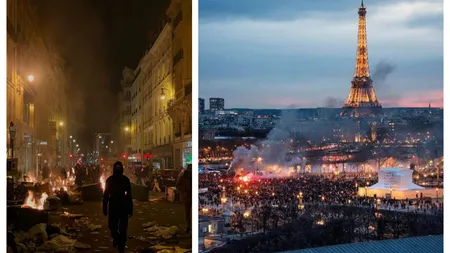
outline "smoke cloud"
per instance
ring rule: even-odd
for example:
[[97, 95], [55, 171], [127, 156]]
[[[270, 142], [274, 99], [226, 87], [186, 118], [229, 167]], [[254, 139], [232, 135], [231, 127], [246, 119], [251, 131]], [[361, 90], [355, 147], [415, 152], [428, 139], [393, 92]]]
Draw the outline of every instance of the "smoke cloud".
[[324, 107], [329, 108], [341, 108], [345, 102], [343, 99], [335, 98], [331, 97], [327, 97], [325, 101]]
[[[245, 147], [238, 147], [233, 153], [234, 158], [230, 166], [230, 169], [235, 170], [243, 169], [245, 171], [255, 171], [265, 164], [283, 164], [284, 166], [288, 166], [292, 163], [301, 163], [299, 159], [293, 159], [287, 155], [288, 153], [288, 149], [294, 136], [293, 135], [292, 129], [297, 119], [297, 110], [295, 109], [282, 110], [281, 119], [273, 129], [268, 133], [266, 140], [264, 140], [260, 143], [261, 148], [259, 149], [255, 146], [251, 146], [249, 150]], [[281, 176], [284, 174], [280, 174], [277, 176]]]
[[[401, 98], [398, 93], [392, 93], [389, 85], [387, 85], [386, 81], [389, 75], [390, 75], [396, 70], [396, 66], [390, 63], [386, 60], [381, 60], [383, 61], [378, 62], [376, 66], [375, 70], [372, 76], [374, 83], [374, 88], [378, 98], [381, 100], [385, 99], [391, 101], [395, 101]], [[390, 104], [382, 104], [386, 107], [391, 107], [398, 106], [398, 104], [394, 102], [390, 102]]]

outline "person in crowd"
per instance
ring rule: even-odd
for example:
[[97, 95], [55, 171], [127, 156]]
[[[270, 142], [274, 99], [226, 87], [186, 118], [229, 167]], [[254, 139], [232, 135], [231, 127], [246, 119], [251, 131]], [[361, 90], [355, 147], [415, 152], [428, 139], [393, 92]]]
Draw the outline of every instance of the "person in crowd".
[[131, 184], [129, 178], [124, 175], [123, 176], [124, 170], [122, 163], [118, 161], [114, 164], [113, 171], [113, 175], [106, 180], [105, 189], [103, 199], [103, 214], [108, 217], [108, 224], [113, 240], [113, 246], [118, 249], [118, 252], [124, 252], [127, 238], [128, 220], [133, 214], [133, 206], [131, 188]]
[[157, 192], [161, 192], [161, 191], [158, 180], [157, 178], [154, 178], [153, 187], [152, 191]]
[[187, 167], [187, 169], [183, 171], [177, 182], [177, 191], [179, 192], [180, 200], [183, 203], [185, 211], [185, 215], [187, 224], [186, 233], [190, 232], [191, 224], [191, 220], [192, 198], [192, 166], [190, 163]]
[[78, 187], [81, 187], [83, 183], [83, 169], [78, 163], [75, 167], [75, 173], [76, 175], [75, 182]]
[[50, 169], [46, 161], [44, 161], [44, 165], [42, 171], [42, 176], [43, 180], [49, 179], [48, 178], [50, 173]]

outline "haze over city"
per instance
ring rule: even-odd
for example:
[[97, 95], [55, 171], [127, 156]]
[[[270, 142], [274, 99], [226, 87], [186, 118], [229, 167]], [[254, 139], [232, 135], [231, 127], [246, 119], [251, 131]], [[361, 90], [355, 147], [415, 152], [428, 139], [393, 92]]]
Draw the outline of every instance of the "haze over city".
[[[239, 2], [232, 0], [224, 2], [209, 0], [204, 0], [199, 3], [199, 66], [200, 70], [199, 97], [223, 97], [226, 101], [226, 108], [288, 108], [341, 107], [348, 95], [354, 71], [356, 47], [359, 1], [340, 0], [336, 1], [284, 1], [282, 5], [274, 1], [261, 0], [256, 3], [251, 1]], [[364, 1], [367, 11], [367, 30], [369, 61], [371, 74], [378, 99], [383, 107], [428, 107], [429, 103], [434, 107], [443, 107], [443, 4], [440, 0], [406, 1], [394, 0]]]

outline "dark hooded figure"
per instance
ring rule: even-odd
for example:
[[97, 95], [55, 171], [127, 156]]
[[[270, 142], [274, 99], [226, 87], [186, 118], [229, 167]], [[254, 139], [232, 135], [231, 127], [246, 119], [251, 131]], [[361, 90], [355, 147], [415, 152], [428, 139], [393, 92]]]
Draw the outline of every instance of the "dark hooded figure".
[[187, 169], [182, 172], [178, 179], [177, 184], [177, 191], [179, 191], [180, 200], [184, 205], [185, 212], [185, 216], [187, 224], [186, 233], [190, 232], [191, 224], [191, 220], [192, 198], [192, 166], [190, 163], [187, 167]]
[[103, 199], [103, 212], [105, 216], [108, 216], [108, 224], [113, 240], [113, 246], [118, 248], [118, 252], [124, 252], [127, 237], [128, 219], [133, 213], [133, 207], [131, 191], [131, 184], [129, 178], [123, 175], [124, 169], [122, 163], [118, 161], [114, 164], [113, 171], [113, 175], [109, 177], [106, 181], [105, 189]]

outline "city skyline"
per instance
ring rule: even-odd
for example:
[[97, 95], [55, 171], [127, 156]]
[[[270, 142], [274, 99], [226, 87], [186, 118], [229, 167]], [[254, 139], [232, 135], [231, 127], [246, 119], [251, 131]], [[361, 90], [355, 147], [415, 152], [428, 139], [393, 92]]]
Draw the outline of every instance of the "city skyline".
[[[320, 3], [287, 1], [282, 5], [277, 5], [273, 2], [263, 1], [257, 6], [248, 2], [237, 4], [233, 1], [223, 3], [212, 1], [200, 1], [199, 10], [199, 66], [200, 70], [199, 83], [199, 97], [217, 97], [217, 90], [221, 90], [220, 96], [227, 100], [227, 108], [281, 109], [290, 107], [303, 108], [326, 107], [341, 107], [349, 92], [355, 65], [355, 60], [359, 1], [324, 1]], [[430, 102], [433, 107], [443, 107], [443, 67], [442, 20], [443, 12], [442, 1], [428, 0], [424, 1], [366, 1], [369, 64], [376, 94], [383, 107], [427, 107]]]

